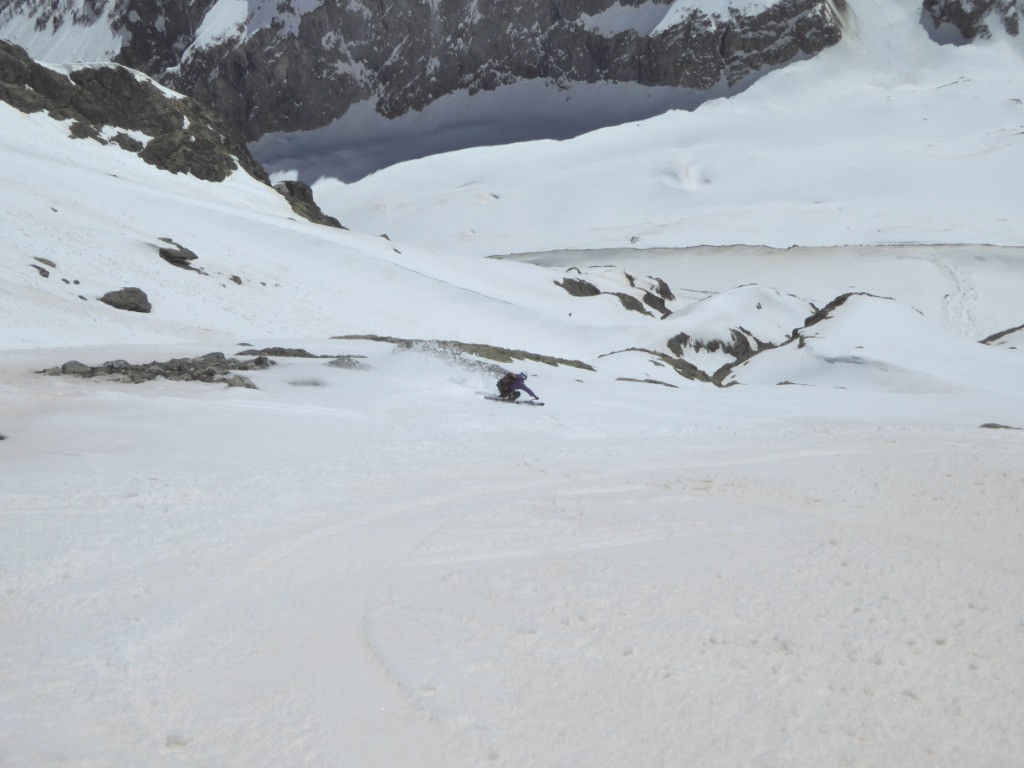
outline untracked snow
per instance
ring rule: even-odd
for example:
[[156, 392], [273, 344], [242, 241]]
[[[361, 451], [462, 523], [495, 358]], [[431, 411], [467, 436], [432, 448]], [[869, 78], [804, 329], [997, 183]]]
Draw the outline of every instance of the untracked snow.
[[[1023, 239], [1019, 228], [1020, 74], [1006, 40], [961, 49], [895, 48], [877, 69], [878, 25], [907, 21], [909, 4], [850, 3], [860, 31], [841, 51], [773, 75], [735, 99], [574, 140], [482, 149], [407, 163], [353, 184], [317, 185], [351, 231], [305, 223], [276, 192], [238, 171], [221, 185], [160, 171], [114, 145], [68, 138], [66, 123], [0, 108], [0, 765], [252, 768], [555, 766], [1009, 768], [1024, 755], [1024, 515]], [[258, 389], [159, 379], [145, 383], [38, 373], [72, 360], [134, 362], [298, 347], [317, 357], [272, 356], [277, 364], [247, 374]], [[499, 367], [527, 373], [543, 409], [490, 402], [499, 363], [438, 339], [522, 350]], [[145, 289], [152, 313], [119, 312], [97, 298], [124, 285]], [[673, 347], [705, 375], [728, 364], [721, 386], [679, 375]], [[196, 253], [191, 270], [167, 264], [158, 253], [170, 240]], [[697, 345], [736, 339], [758, 339], [756, 354]], [[561, 285], [585, 280], [600, 293], [574, 296]], [[666, 316], [640, 297], [663, 288]]]

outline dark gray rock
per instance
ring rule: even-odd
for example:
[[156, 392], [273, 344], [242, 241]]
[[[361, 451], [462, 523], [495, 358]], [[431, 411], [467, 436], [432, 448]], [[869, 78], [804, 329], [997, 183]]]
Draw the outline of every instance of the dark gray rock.
[[1017, 0], [924, 0], [922, 4], [922, 23], [933, 39], [943, 43], [966, 43], [978, 38], [990, 38], [993, 32], [988, 25], [991, 21], [1000, 23], [1006, 32], [1014, 36], [1020, 33], [1020, 9]]
[[655, 277], [651, 278], [655, 282], [657, 295], [666, 301], [674, 301], [676, 298], [667, 283], [663, 279]]
[[123, 149], [130, 152], [137, 154], [143, 150], [145, 145], [140, 141], [123, 132], [119, 132], [113, 137], [112, 141]]
[[334, 357], [327, 355], [315, 355], [302, 348], [269, 347], [258, 350], [251, 349], [240, 352], [239, 355], [256, 356], [280, 357], [303, 358]]
[[98, 300], [119, 310], [147, 313], [151, 312], [152, 307], [145, 292], [135, 287], [126, 287], [119, 290], [108, 292]]
[[305, 219], [322, 225], [345, 229], [338, 219], [324, 213], [315, 201], [311, 187], [307, 183], [299, 181], [284, 181], [274, 185], [275, 189], [286, 198], [294, 211]]
[[234, 375], [225, 376], [221, 381], [229, 387], [238, 387], [250, 389], [258, 389], [255, 383], [248, 377], [236, 374]]
[[74, 361], [69, 361], [60, 366], [59, 373], [67, 375], [85, 375], [93, 369], [78, 361]]
[[343, 355], [338, 356], [326, 363], [327, 366], [351, 370], [367, 370], [371, 367], [364, 361], [363, 356], [357, 355]]
[[143, 364], [132, 364], [122, 360], [107, 361], [97, 366], [88, 366], [76, 361], [70, 361], [59, 367], [46, 369], [37, 373], [49, 375], [76, 375], [86, 378], [101, 376], [129, 383], [140, 383], [158, 378], [180, 381], [199, 381], [211, 383], [223, 383], [229, 386], [255, 389], [256, 385], [248, 377], [232, 372], [262, 370], [275, 364], [264, 355], [245, 361], [227, 357], [222, 353], [217, 352], [195, 358], [177, 358], [162, 362], [155, 361]]
[[191, 262], [195, 261], [199, 257], [196, 253], [189, 249], [176, 243], [169, 238], [160, 238], [160, 240], [173, 247], [162, 247], [158, 249], [159, 256], [172, 265], [184, 269], [196, 271]]
[[988, 345], [1003, 344], [1009, 339], [1013, 339], [1019, 336], [1024, 339], [1024, 324], [1017, 326], [994, 333], [981, 340], [980, 343]]
[[644, 308], [644, 304], [640, 300], [633, 296], [622, 292], [612, 292], [608, 294], [618, 298], [621, 304], [625, 309], [647, 315], [652, 315]]
[[575, 297], [587, 297], [599, 295], [602, 293], [598, 287], [583, 279], [577, 278], [566, 278], [561, 281], [556, 281], [555, 284], [562, 288], [571, 295]]
[[663, 319], [672, 314], [666, 305], [664, 299], [660, 296], [652, 293], [648, 291], [644, 291], [643, 296], [643, 303], [659, 312]]

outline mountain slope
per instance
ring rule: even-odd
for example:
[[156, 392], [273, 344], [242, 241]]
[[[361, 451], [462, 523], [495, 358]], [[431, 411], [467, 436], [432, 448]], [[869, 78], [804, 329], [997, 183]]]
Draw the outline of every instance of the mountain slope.
[[[916, 3], [861, 0], [849, 4], [848, 34], [840, 44], [814, 59], [771, 73], [740, 95], [707, 103], [692, 112], [677, 112], [560, 142], [538, 142], [438, 156], [391, 167], [350, 185], [324, 178], [314, 186], [325, 209], [354, 226], [448, 250], [483, 255], [575, 248], [763, 244], [771, 246], [906, 243], [980, 243], [1018, 246], [1024, 239], [1017, 211], [1024, 200], [1014, 170], [1024, 162], [1024, 73], [1018, 40], [1004, 36], [963, 46], [938, 45], [922, 29]], [[295, 136], [290, 151], [298, 166], [327, 150], [316, 142], [306, 151]], [[275, 165], [284, 176], [288, 162]]]
[[[447, 95], [493, 91], [513, 83], [533, 81], [564, 89], [576, 83], [608, 82], [683, 88], [690, 103], [734, 89], [769, 69], [815, 53], [839, 40], [840, 26], [835, 6], [824, 0], [760, 0], [735, 4], [656, 1], [623, 4], [615, 0], [529, 0], [511, 5], [490, 0], [422, 3], [400, 0], [378, 8], [335, 0], [290, 3], [205, 0], [197, 3], [113, 1], [48, 3], [21, 0], [0, 12], [0, 33], [44, 59], [62, 61], [87, 51], [95, 58], [111, 58], [144, 71], [213, 108], [240, 135], [253, 141], [268, 133], [320, 128], [339, 118], [347, 126], [346, 111], [362, 103], [387, 119], [419, 110]], [[563, 104], [534, 135], [558, 135], [571, 122], [590, 122], [597, 115], [576, 113], [575, 104]], [[634, 117], [652, 113], [633, 110]]]
[[[1024, 753], [1021, 634], [1024, 360], [1021, 343], [1024, 260], [1020, 246], [861, 246], [778, 249], [763, 247], [580, 250], [600, 227], [628, 230], [651, 203], [637, 149], [615, 132], [578, 141], [457, 154], [420, 167], [474, 182], [472, 197], [439, 185], [427, 199], [399, 187], [377, 189], [390, 212], [426, 207], [435, 219], [412, 239], [319, 226], [301, 219], [271, 187], [236, 169], [219, 183], [158, 168], [119, 144], [71, 138], [73, 122], [0, 104], [0, 681], [0, 765], [248, 768], [421, 766], [425, 768], [687, 766], [817, 768], [840, 764], [1004, 768]], [[938, 149], [975, 148], [1014, 161], [1013, 133], [988, 136], [1004, 84], [942, 88], [948, 104], [907, 83], [940, 84], [950, 73], [904, 66], [892, 47], [891, 72], [846, 71], [849, 59], [834, 59], [836, 120], [821, 118], [798, 136], [859, 147], [843, 121], [868, 104], [873, 118], [903, 128], [936, 114]], [[681, 121], [674, 115], [633, 130], [669, 171], [660, 190], [695, 197], [718, 183], [675, 166], [677, 143], [762, 114], [781, 127], [788, 104], [804, 118], [805, 79], [768, 77], [754, 90]], [[257, 351], [276, 363], [250, 373], [255, 389], [212, 383], [74, 376], [82, 366]], [[445, 195], [506, 246], [573, 242], [573, 250], [484, 260], [452, 233], [466, 222], [446, 218]], [[752, 231], [798, 232], [808, 223], [803, 204], [770, 208], [772, 186], [753, 202], [725, 183], [721, 210], [753, 210]], [[527, 371], [543, 409], [485, 401], [500, 368]], [[486, 218], [489, 205], [520, 216], [560, 172], [577, 180], [547, 220]], [[912, 240], [928, 239], [934, 219], [912, 195], [887, 197]], [[97, 299], [123, 285], [145, 289], [151, 312], [120, 311]], [[767, 132], [756, 156], [818, 162]], [[977, 215], [956, 224], [973, 243], [992, 236], [994, 218]], [[949, 116], [975, 96], [974, 135]], [[856, 201], [864, 186], [834, 178], [835, 200]], [[956, 58], [1006, 63], [995, 45]], [[856, 83], [873, 97], [840, 110]], [[938, 179], [897, 151], [902, 171]], [[741, 383], [719, 388], [707, 370]], [[773, 166], [807, 180], [806, 167]], [[1010, 172], [985, 165], [1001, 185]], [[454, 244], [435, 251], [415, 240]], [[892, 134], [906, 148], [911, 130]]]

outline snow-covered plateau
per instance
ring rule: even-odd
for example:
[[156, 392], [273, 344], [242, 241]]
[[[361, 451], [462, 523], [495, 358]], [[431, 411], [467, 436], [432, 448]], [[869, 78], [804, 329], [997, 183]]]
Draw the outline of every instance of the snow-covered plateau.
[[[316, 198], [348, 231], [301, 221], [278, 193], [239, 171], [220, 184], [159, 170], [116, 145], [69, 138], [67, 124], [0, 105], [0, 767], [162, 767], [467, 768], [471, 766], [1016, 768], [1024, 757], [1024, 230], [1019, 172], [1024, 160], [1024, 77], [1016, 39], [940, 47], [919, 30], [912, 2], [850, 0], [850, 35], [821, 56], [770, 74], [734, 98], [573, 139], [467, 150], [396, 165], [352, 184], [321, 179]], [[275, 364], [245, 374], [255, 386], [55, 374], [64, 363], [132, 363], [263, 351]], [[499, 370], [525, 371], [544, 408], [488, 402]], [[122, 286], [144, 289], [151, 312], [123, 312], [97, 300]], [[196, 255], [184, 269], [159, 256], [170, 242]]]

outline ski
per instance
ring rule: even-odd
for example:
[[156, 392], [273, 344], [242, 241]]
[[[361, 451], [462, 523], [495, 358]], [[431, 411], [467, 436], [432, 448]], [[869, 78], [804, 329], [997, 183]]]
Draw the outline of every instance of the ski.
[[518, 405], [543, 406], [545, 402], [529, 400], [507, 400], [497, 396], [489, 395], [484, 395], [484, 399], [505, 403]]

